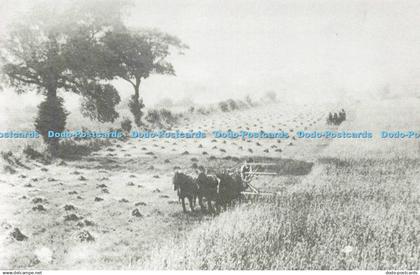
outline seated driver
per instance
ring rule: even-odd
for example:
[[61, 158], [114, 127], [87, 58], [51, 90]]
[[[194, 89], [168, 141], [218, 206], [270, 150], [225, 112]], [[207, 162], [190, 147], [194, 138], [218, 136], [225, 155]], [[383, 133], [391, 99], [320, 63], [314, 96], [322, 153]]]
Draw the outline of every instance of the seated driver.
[[251, 174], [250, 174], [252, 171], [251, 165], [249, 165], [249, 162], [253, 162], [250, 160], [245, 160], [244, 164], [241, 166], [240, 171], [242, 180], [245, 184], [249, 182], [251, 177]]

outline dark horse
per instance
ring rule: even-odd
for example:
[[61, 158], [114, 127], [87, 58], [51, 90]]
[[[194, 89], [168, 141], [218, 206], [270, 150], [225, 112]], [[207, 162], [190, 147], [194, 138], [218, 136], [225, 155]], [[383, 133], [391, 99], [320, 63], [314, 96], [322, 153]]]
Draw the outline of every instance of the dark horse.
[[174, 176], [173, 179], [174, 190], [177, 191], [178, 197], [182, 202], [183, 211], [186, 212], [185, 202], [185, 198], [187, 198], [188, 199], [191, 210], [192, 211], [194, 211], [194, 207], [195, 203], [197, 197], [198, 187], [195, 181], [192, 177], [181, 172], [176, 171]]
[[226, 206], [230, 204], [234, 200], [240, 197], [242, 191], [245, 189], [242, 180], [240, 173], [230, 174], [225, 172], [217, 174], [217, 177], [220, 179], [217, 192], [218, 194], [218, 205], [223, 206], [226, 210]]
[[214, 208], [212, 206], [212, 201], [216, 202], [216, 207], [219, 208], [218, 200], [218, 191], [219, 179], [215, 176], [210, 175], [206, 175], [204, 171], [201, 171], [198, 176], [196, 180], [198, 187], [198, 191], [197, 195], [199, 203], [200, 206], [202, 211], [206, 210], [203, 204], [203, 199], [204, 197], [207, 201], [208, 209], [209, 212], [214, 212]]

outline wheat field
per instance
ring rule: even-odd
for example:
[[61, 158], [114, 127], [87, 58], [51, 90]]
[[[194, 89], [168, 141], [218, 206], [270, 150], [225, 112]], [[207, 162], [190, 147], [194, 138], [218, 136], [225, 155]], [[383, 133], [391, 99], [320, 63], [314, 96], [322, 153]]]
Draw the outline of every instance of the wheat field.
[[[4, 171], [0, 176], [1, 190], [1, 239], [0, 268], [73, 269], [149, 269], [306, 270], [362, 270], [419, 269], [419, 174], [420, 166], [418, 141], [350, 140], [307, 140], [294, 138], [292, 134], [288, 140], [245, 140], [205, 138], [200, 140], [132, 139], [95, 145], [94, 151], [87, 144], [76, 159], [58, 159], [48, 163], [26, 157], [18, 147], [3, 151], [2, 160]], [[349, 119], [339, 126], [327, 126], [325, 120], [328, 111], [336, 107], [335, 103], [293, 105], [280, 102], [227, 113], [217, 112], [184, 116], [173, 129], [191, 129], [207, 131], [214, 129], [261, 129], [286, 130], [291, 133], [302, 129], [361, 130], [391, 129], [398, 127], [417, 129], [418, 121], [412, 114], [419, 99], [410, 99], [392, 102], [385, 100], [348, 106]], [[276, 196], [266, 197], [247, 195], [216, 216], [198, 212], [184, 214], [172, 186], [173, 169], [178, 168], [192, 173], [197, 165], [223, 168], [237, 166], [242, 159], [250, 157], [261, 159], [277, 159], [289, 167], [273, 178], [257, 177], [254, 182], [259, 188], [276, 191]], [[27, 238], [19, 242], [12, 237], [16, 228]]]

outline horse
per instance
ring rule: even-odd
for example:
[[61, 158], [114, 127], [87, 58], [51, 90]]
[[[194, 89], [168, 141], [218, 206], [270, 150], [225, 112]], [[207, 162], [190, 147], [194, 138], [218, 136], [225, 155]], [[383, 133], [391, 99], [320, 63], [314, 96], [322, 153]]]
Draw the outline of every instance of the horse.
[[329, 125], [333, 124], [333, 116], [331, 112], [330, 112], [328, 116], [327, 123]]
[[185, 202], [185, 198], [187, 198], [192, 212], [194, 212], [194, 207], [196, 200], [198, 191], [198, 187], [195, 181], [192, 177], [181, 172], [176, 171], [174, 176], [173, 179], [174, 191], [177, 191], [178, 197], [182, 202], [183, 213], [184, 212], [188, 212], [186, 211]]
[[340, 123], [346, 120], [346, 113], [344, 109], [340, 109], [342, 110], [339, 112], [339, 123], [342, 124]]
[[238, 173], [230, 174], [223, 172], [216, 175], [219, 179], [219, 183], [217, 192], [218, 194], [218, 204], [226, 209], [227, 205], [228, 205], [234, 200], [240, 197], [242, 191], [245, 189], [241, 175]]
[[207, 201], [208, 209], [210, 212], [214, 212], [213, 205], [212, 207], [212, 202], [213, 200], [216, 204], [216, 208], [220, 209], [219, 208], [219, 206], [218, 201], [219, 203], [218, 194], [218, 188], [220, 180], [215, 176], [211, 175], [206, 175], [204, 171], [201, 171], [198, 176], [196, 180], [198, 188], [198, 191], [197, 195], [199, 203], [200, 206], [202, 211], [205, 211], [205, 208], [203, 204], [203, 199], [204, 197]]

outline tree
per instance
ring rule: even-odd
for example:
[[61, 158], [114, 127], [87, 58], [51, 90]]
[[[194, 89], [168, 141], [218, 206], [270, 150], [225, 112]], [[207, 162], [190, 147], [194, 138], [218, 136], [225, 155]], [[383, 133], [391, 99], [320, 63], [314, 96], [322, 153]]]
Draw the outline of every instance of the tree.
[[48, 138], [48, 131], [63, 132], [65, 124], [68, 113], [65, 110], [63, 106], [63, 102], [62, 98], [58, 97], [47, 97], [46, 100], [41, 103], [38, 108], [38, 115], [35, 121], [35, 129], [40, 133], [43, 138], [44, 142], [51, 145], [51, 149], [56, 149], [58, 144], [58, 139], [52, 139]]
[[83, 115], [99, 121], [100, 122], [112, 122], [116, 120], [119, 116], [114, 107], [121, 101], [120, 97], [116, 89], [111, 85], [106, 85], [94, 83], [90, 82], [86, 88], [85, 94], [83, 98], [82, 107], [81, 111]]
[[129, 103], [129, 107], [134, 116], [136, 125], [140, 126], [143, 113], [141, 110], [144, 106], [139, 94], [140, 86], [142, 80], [147, 78], [152, 74], [160, 74], [175, 75], [175, 71], [173, 65], [166, 59], [170, 54], [170, 49], [177, 49], [181, 55], [183, 51], [189, 47], [182, 43], [180, 39], [174, 36], [154, 30], [148, 30], [132, 31], [126, 30], [124, 31], [109, 31], [101, 40], [104, 46], [104, 54], [107, 58], [110, 71], [109, 75], [114, 75], [128, 82], [133, 86], [134, 92]]
[[277, 100], [277, 96], [276, 92], [272, 91], [267, 91], [265, 94], [265, 99], [269, 102], [276, 102]]
[[251, 95], [246, 95], [245, 97], [245, 101], [250, 107], [254, 106], [254, 103], [250, 96]]
[[[19, 94], [34, 89], [40, 94], [46, 96], [46, 100], [39, 106], [39, 112], [35, 125], [46, 141], [45, 129], [58, 130], [64, 130], [66, 113], [62, 105], [62, 99], [56, 95], [60, 91], [73, 92], [85, 97], [85, 113], [101, 121], [113, 121], [117, 116], [114, 107], [120, 100], [118, 93], [110, 84], [102, 84], [101, 80], [111, 79], [104, 67], [105, 65], [99, 41], [107, 30], [123, 28], [118, 18], [110, 16], [107, 19], [101, 9], [96, 10], [94, 6], [82, 8], [79, 0], [78, 4], [69, 9], [53, 10], [44, 10], [41, 14], [39, 8], [26, 20], [12, 26], [12, 30], [3, 44], [1, 54], [3, 66], [2, 71], [11, 85]], [[101, 1], [109, 4], [111, 1]], [[54, 114], [57, 110], [61, 114]], [[114, 6], [114, 11], [118, 10]]]

